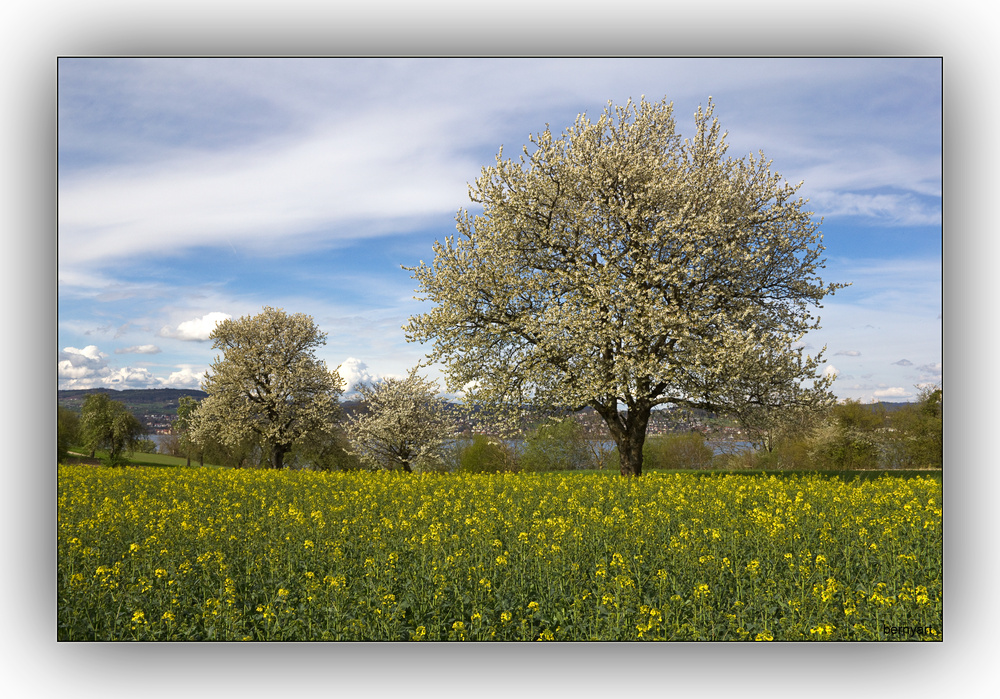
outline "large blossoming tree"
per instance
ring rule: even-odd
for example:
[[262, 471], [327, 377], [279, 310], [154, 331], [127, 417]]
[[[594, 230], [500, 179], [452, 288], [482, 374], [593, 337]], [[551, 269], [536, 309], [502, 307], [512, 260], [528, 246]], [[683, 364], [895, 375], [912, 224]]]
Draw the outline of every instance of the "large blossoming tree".
[[821, 357], [804, 356], [794, 343], [819, 324], [811, 310], [840, 285], [824, 285], [816, 272], [823, 267], [821, 236], [797, 189], [772, 172], [762, 154], [732, 159], [710, 103], [696, 112], [694, 137], [684, 140], [675, 128], [672, 104], [643, 100], [617, 107], [610, 104], [595, 123], [583, 114], [558, 138], [547, 129], [533, 138], [517, 162], [499, 155], [470, 188], [470, 199], [484, 210], [477, 216], [459, 210], [456, 235], [434, 245], [434, 262], [409, 268], [419, 285], [418, 293], [436, 305], [427, 313], [412, 317], [405, 329], [410, 341], [434, 342], [429, 358], [444, 363], [449, 389], [464, 390], [470, 403], [512, 420], [525, 405], [574, 410], [590, 406], [603, 418], [620, 451], [622, 475], [640, 475], [646, 430], [652, 409], [668, 404], [717, 410], [754, 404], [766, 408], [796, 385], [799, 400], [827, 400], [826, 387], [816, 372]]

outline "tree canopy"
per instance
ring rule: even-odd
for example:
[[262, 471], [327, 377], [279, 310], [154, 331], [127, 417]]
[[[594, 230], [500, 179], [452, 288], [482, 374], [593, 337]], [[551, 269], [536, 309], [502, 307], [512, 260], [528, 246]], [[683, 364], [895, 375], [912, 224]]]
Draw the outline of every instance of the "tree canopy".
[[532, 137], [517, 161], [503, 158], [503, 148], [470, 188], [470, 200], [483, 208], [478, 216], [459, 210], [456, 235], [435, 243], [433, 263], [407, 268], [419, 283], [420, 298], [436, 304], [429, 312], [412, 317], [405, 329], [409, 340], [434, 343], [428, 358], [443, 362], [449, 390], [465, 390], [468, 401], [509, 418], [528, 405], [578, 409], [590, 405], [602, 416], [619, 448], [623, 475], [641, 474], [642, 448], [651, 409], [665, 403], [719, 411], [733, 403], [761, 402], [780, 391], [735, 394], [731, 387], [749, 377], [759, 384], [782, 386], [816, 379], [817, 360], [792, 347], [808, 330], [820, 327], [810, 310], [840, 285], [824, 285], [816, 272], [823, 267], [821, 236], [795, 187], [771, 171], [762, 153], [731, 159], [711, 102], [696, 112], [694, 137], [684, 140], [675, 128], [672, 103], [643, 100], [616, 107], [610, 103], [595, 123], [583, 114], [558, 138], [548, 129]]
[[87, 396], [81, 410], [80, 429], [86, 445], [91, 451], [92, 455], [98, 449], [107, 450], [106, 464], [113, 466], [125, 464], [125, 453], [133, 450], [138, 446], [140, 438], [147, 432], [142, 424], [126, 407], [123, 403], [114, 400], [104, 393], [95, 393]]
[[310, 316], [301, 313], [287, 314], [281, 309], [265, 307], [259, 315], [220, 322], [211, 335], [213, 347], [222, 351], [206, 374], [202, 387], [209, 395], [200, 404], [193, 418], [192, 433], [196, 441], [213, 437], [225, 444], [235, 446], [253, 437], [270, 450], [272, 468], [282, 469], [284, 457], [295, 443], [311, 432], [332, 430], [340, 411], [338, 399], [344, 389], [337, 370], [329, 371], [324, 362], [316, 358], [314, 351], [325, 343], [326, 335], [319, 330]]

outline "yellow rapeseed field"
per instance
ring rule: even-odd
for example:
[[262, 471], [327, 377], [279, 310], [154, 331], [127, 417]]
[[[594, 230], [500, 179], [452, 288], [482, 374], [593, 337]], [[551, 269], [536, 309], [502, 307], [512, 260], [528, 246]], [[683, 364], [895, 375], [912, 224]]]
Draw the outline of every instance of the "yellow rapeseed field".
[[490, 640], [941, 640], [942, 628], [942, 521], [940, 477], [839, 478], [820, 475], [648, 474], [639, 479], [588, 475], [535, 474], [467, 475], [192, 469], [111, 469], [87, 466], [58, 467], [58, 640]]

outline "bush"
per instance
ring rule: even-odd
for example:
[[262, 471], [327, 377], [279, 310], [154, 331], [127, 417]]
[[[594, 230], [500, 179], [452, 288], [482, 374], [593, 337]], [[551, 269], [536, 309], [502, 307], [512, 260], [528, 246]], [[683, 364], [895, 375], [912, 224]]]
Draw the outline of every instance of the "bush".
[[293, 447], [284, 460], [289, 468], [297, 470], [336, 471], [353, 471], [362, 470], [366, 468], [359, 457], [350, 451], [350, 442], [342, 428], [338, 427], [331, 433], [317, 431], [309, 434]]
[[495, 440], [480, 434], [475, 434], [470, 441], [458, 442], [456, 446], [458, 450], [457, 471], [461, 473], [499, 473], [513, 470], [513, 455], [508, 447]]
[[908, 405], [892, 413], [889, 420], [890, 430], [888, 437], [890, 452], [894, 462], [890, 466], [903, 468], [924, 467], [941, 468], [943, 461], [943, 437], [942, 392], [940, 388], [926, 388], [921, 391], [918, 403]]
[[649, 463], [650, 468], [659, 469], [701, 469], [710, 467], [713, 455], [712, 449], [705, 444], [704, 435], [699, 432], [689, 432], [662, 436], [655, 436], [644, 444], [644, 462]]
[[[662, 436], [658, 435], [647, 437], [643, 447], [643, 470], [650, 469], [701, 469], [710, 468], [713, 464], [713, 450], [705, 444], [704, 435], [699, 432], [687, 432]], [[620, 455], [616, 447], [609, 460], [608, 468], [620, 469]]]
[[157, 443], [153, 440], [144, 438], [137, 440], [132, 450], [132, 453], [141, 453], [150, 454], [157, 453]]
[[788, 438], [778, 441], [770, 452], [763, 450], [753, 453], [751, 458], [752, 468], [771, 470], [800, 470], [813, 469], [822, 467], [822, 460], [816, 458], [813, 453], [815, 446], [807, 437]]
[[885, 409], [880, 406], [867, 406], [856, 400], [848, 400], [833, 407], [829, 418], [816, 432], [815, 446], [809, 454], [817, 467], [827, 470], [877, 469], [882, 462], [886, 437], [885, 427], [886, 421]]
[[541, 425], [526, 437], [524, 449], [518, 461], [520, 470], [533, 472], [590, 468], [595, 467], [595, 457], [589, 446], [586, 435], [581, 425], [574, 418], [570, 417], [565, 419]]

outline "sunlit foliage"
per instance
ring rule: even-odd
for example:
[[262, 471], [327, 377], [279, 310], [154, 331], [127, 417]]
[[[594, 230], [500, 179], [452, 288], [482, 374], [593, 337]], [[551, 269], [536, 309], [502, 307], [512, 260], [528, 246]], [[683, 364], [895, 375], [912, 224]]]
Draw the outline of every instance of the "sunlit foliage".
[[761, 154], [732, 159], [711, 103], [696, 112], [694, 135], [686, 140], [675, 129], [672, 104], [642, 101], [615, 107], [610, 104], [595, 122], [583, 114], [559, 137], [547, 129], [531, 138], [517, 162], [500, 154], [469, 188], [472, 203], [483, 207], [481, 215], [457, 214], [457, 235], [434, 244], [434, 261], [410, 269], [422, 298], [435, 304], [431, 311], [411, 318], [406, 330], [410, 341], [433, 342], [432, 359], [444, 362], [449, 390], [464, 390], [469, 400], [514, 430], [525, 406], [577, 410], [590, 405], [605, 421], [621, 455], [622, 474], [641, 474], [642, 450], [651, 409], [667, 403], [718, 411], [754, 405], [771, 408], [803, 384], [795, 397], [805, 402], [825, 397], [826, 384], [816, 373], [819, 359], [792, 347], [806, 331], [819, 327], [811, 310], [839, 285], [825, 285], [817, 274], [824, 264], [818, 228], [794, 186], [784, 181]]
[[283, 310], [265, 307], [260, 314], [220, 322], [211, 334], [214, 348], [222, 351], [206, 374], [202, 388], [210, 395], [201, 402], [192, 418], [190, 432], [196, 442], [218, 441], [230, 447], [256, 440], [270, 450], [272, 468], [282, 469], [284, 456], [305, 436], [315, 432], [331, 432], [339, 415], [338, 399], [344, 389], [337, 370], [329, 371], [324, 362], [316, 358], [315, 350], [325, 343], [326, 334], [320, 331], [310, 316], [301, 313], [287, 314]]
[[408, 472], [415, 470], [440, 470], [445, 449], [455, 430], [446, 402], [437, 396], [438, 388], [435, 383], [420, 376], [414, 367], [404, 379], [385, 378], [372, 385], [360, 384], [356, 387], [363, 400], [363, 412], [350, 418], [346, 428], [354, 451], [370, 467], [390, 470], [399, 469]]

